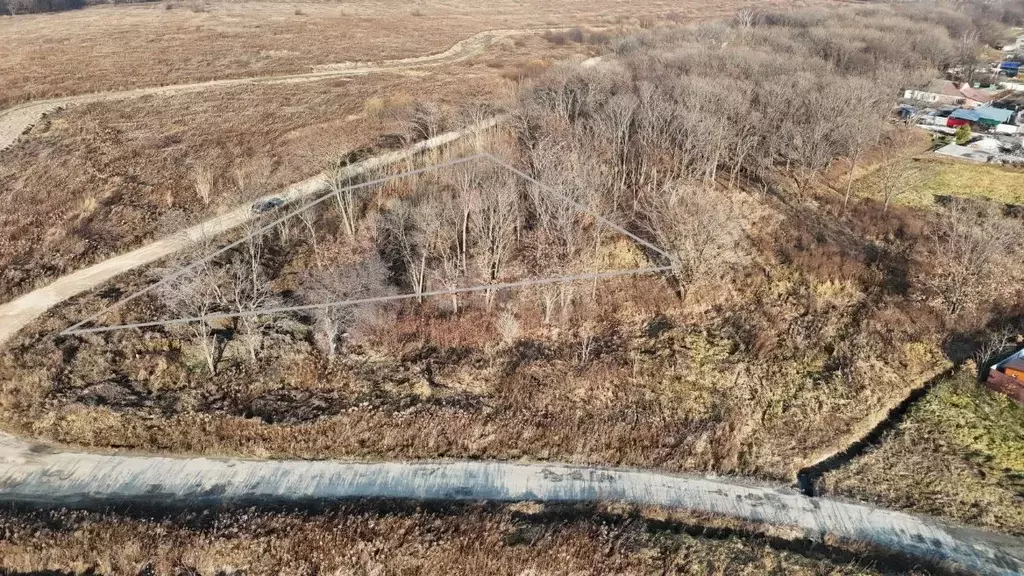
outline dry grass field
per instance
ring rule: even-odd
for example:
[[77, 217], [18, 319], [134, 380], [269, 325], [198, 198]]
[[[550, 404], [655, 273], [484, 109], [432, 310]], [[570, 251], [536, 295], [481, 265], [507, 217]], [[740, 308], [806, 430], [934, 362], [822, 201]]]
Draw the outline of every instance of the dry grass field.
[[[387, 309], [356, 322], [303, 314], [248, 327], [238, 323], [199, 324], [194, 339], [183, 326], [65, 338], [53, 334], [159, 277], [166, 265], [145, 269], [62, 305], [10, 341], [0, 360], [0, 416], [10, 432], [99, 448], [306, 458], [518, 458], [732, 473], [784, 479], [861, 435], [916, 386], [947, 367], [956, 354], [941, 346], [952, 333], [982, 330], [1003, 306], [1013, 310], [1023, 299], [1012, 283], [984, 283], [992, 274], [964, 275], [951, 256], [962, 255], [1007, 275], [1022, 271], [979, 232], [998, 227], [1017, 233], [1018, 220], [897, 205], [884, 212], [877, 202], [857, 198], [848, 207], [832, 187], [814, 185], [814, 173], [850, 151], [850, 143], [872, 125], [870, 142], [885, 141], [891, 99], [874, 78], [877, 61], [910, 77], [928, 77], [943, 51], [914, 52], [930, 42], [954, 44], [947, 28], [929, 20], [932, 13], [872, 6], [771, 16], [760, 26], [718, 25], [645, 31], [624, 42], [608, 66], [557, 68], [536, 76], [506, 101], [515, 118], [493, 144], [514, 162], [584, 203], [670, 248], [664, 257], [593, 234], [593, 220], [571, 216], [527, 185], [478, 174], [468, 179], [467, 194], [431, 207], [413, 202], [416, 188], [391, 190], [360, 205], [356, 234], [339, 226], [340, 200], [306, 227], [325, 255], [376, 254], [371, 287], [379, 292], [410, 291], [410, 276], [435, 288], [448, 273], [486, 283], [545, 268], [579, 271], [608, 252], [626, 254], [643, 263], [680, 262], [674, 274], [576, 286], [561, 293], [522, 291], [498, 302], [468, 296], [455, 308], [435, 300]], [[129, 243], [117, 228], [153, 231], [162, 215], [203, 209], [188, 187], [189, 163], [204, 159], [228, 175], [238, 157], [266, 158], [293, 177], [335, 145], [329, 135], [353, 127], [349, 150], [373, 145], [390, 124], [356, 128], [404, 101], [448, 89], [446, 110], [457, 118], [461, 103], [499, 92], [506, 61], [533, 58], [554, 46], [564, 51], [592, 49], [536, 38], [464, 65], [467, 75], [374, 77], [328, 108], [333, 85], [215, 93], [211, 105], [189, 98], [135, 101], [124, 137], [115, 131], [119, 112], [99, 105], [79, 109], [105, 119], [76, 146], [85, 150], [94, 142], [144, 142], [145, 155], [126, 165], [148, 171], [137, 196], [145, 209], [125, 213], [125, 200], [78, 195], [64, 222], [74, 222], [84, 205], [103, 215], [94, 226], [134, 213], [112, 229], [108, 251]], [[296, 287], [323, 268], [336, 279], [360, 268], [343, 259], [321, 262], [316, 247], [278, 229], [267, 243], [268, 262], [257, 262], [277, 301], [305, 302]], [[832, 138], [831, 105], [857, 88], [866, 124]], [[76, 131], [57, 115], [17, 148], [56, 147]], [[858, 42], [867, 29], [872, 47], [861, 60], [842, 59], [849, 75], [836, 72], [834, 41]], [[755, 90], [728, 92], [723, 69], [752, 85], [785, 86], [763, 98]], [[195, 135], [179, 139], [161, 130], [195, 114]], [[158, 299], [129, 319], [165, 317], [171, 304]], [[78, 262], [96, 240], [85, 234], [67, 244]], [[789, 57], [748, 64], [768, 47], [791, 52]], [[952, 217], [963, 231], [952, 249], [942, 231]], [[760, 117], [791, 119], [765, 138]], [[816, 114], [792, 117], [794, 94]], [[779, 142], [822, 142], [825, 147], [779, 148]], [[29, 197], [42, 204], [47, 186], [35, 183]], [[26, 172], [37, 155], [15, 150]], [[460, 226], [427, 226], [463, 213]], [[648, 159], [657, 158], [674, 180], [658, 184], [665, 173]], [[254, 107], [267, 93], [278, 106]], [[327, 108], [307, 124], [307, 108]], [[178, 183], [157, 189], [166, 172]], [[450, 193], [460, 186], [450, 181], [437, 189]], [[888, 77], [892, 94], [903, 78]], [[81, 153], [83, 164], [103, 155]], [[207, 286], [230, 285], [219, 276]]]
[[[944, 159], [931, 154], [923, 154], [913, 160], [912, 167], [920, 173], [911, 187], [894, 199], [893, 203], [926, 208], [934, 208], [938, 198], [948, 198], [953, 197], [992, 201], [1000, 205], [1024, 205], [1024, 191], [1020, 184], [1024, 179], [1024, 170], [1007, 167]], [[880, 200], [882, 196], [880, 178], [883, 171], [877, 170], [858, 180], [855, 189], [858, 194]]]
[[213, 79], [309, 71], [315, 65], [357, 60], [378, 60], [418, 56], [442, 51], [473, 34], [489, 29], [534, 28], [586, 25], [616, 26], [653, 23], [658, 16], [679, 20], [710, 19], [729, 16], [742, 6], [799, 6], [799, 2], [736, 0], [724, 3], [650, 1], [625, 3], [607, 0], [593, 2], [496, 0], [483, 3], [467, 3], [456, 0], [421, 0], [413, 3], [390, 0], [359, 0], [343, 2], [259, 2], [208, 0], [167, 0], [160, 3], [94, 7], [61, 13], [0, 17], [0, 35], [6, 48], [0, 52], [0, 108], [30, 99]]
[[[229, 88], [175, 96], [157, 96], [76, 106], [48, 116], [15, 146], [0, 154], [0, 200], [11, 208], [0, 215], [0, 299], [7, 300], [66, 273], [81, 268], [228, 207], [274, 191], [323, 170], [329, 159], [355, 153], [361, 158], [404, 145], [407, 140], [423, 137], [412, 132], [418, 105], [436, 109], [437, 130], [456, 129], [472, 122], [472, 114], [500, 104], [521, 74], [536, 73], [575, 54], [588, 55], [602, 48], [591, 44], [570, 42], [558, 45], [537, 35], [495, 44], [482, 56], [438, 70], [380, 74], [307, 83]], [[196, 169], [209, 169], [215, 180], [209, 203], [204, 203], [194, 191]], [[240, 169], [251, 174], [243, 190], [239, 190], [233, 175]]]
[[1024, 536], [1024, 408], [1003, 395], [988, 390], [975, 382], [972, 368], [967, 368], [954, 377], [937, 385], [907, 416], [897, 429], [885, 436], [877, 447], [848, 465], [825, 476], [826, 493], [865, 499], [885, 507], [900, 508]]
[[169, 513], [153, 519], [144, 512], [130, 515], [58, 511], [0, 514], [0, 572], [13, 573], [61, 571], [124, 574], [152, 573], [161, 574], [394, 574], [507, 575], [642, 574], [665, 573], [685, 575], [871, 576], [881, 574], [927, 574], [925, 570], [874, 559], [863, 551], [851, 551], [824, 545], [793, 547], [787, 539], [767, 537], [746, 537], [727, 528], [700, 528], [708, 520], [617, 512], [602, 508], [521, 504], [502, 507], [467, 505], [417, 507], [385, 502], [345, 505], [315, 512], [237, 510]]

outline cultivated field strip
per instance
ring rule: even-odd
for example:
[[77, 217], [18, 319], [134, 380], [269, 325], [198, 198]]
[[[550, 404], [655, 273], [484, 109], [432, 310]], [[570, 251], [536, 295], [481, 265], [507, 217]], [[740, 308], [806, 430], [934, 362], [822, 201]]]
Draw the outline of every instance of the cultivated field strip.
[[314, 67], [312, 72], [286, 75], [226, 79], [195, 83], [141, 88], [123, 91], [88, 94], [28, 102], [0, 111], [0, 152], [14, 144], [20, 136], [32, 127], [46, 114], [71, 105], [136, 98], [153, 95], [180, 95], [208, 90], [258, 84], [289, 84], [391, 71], [398, 71], [452, 64], [463, 61], [480, 53], [496, 42], [506, 38], [537, 33], [549, 30], [562, 30], [562, 28], [533, 30], [527, 29], [508, 29], [484, 31], [460, 41], [444, 52], [423, 56], [376, 62], [348, 62]]
[[251, 460], [107, 455], [56, 451], [32, 446], [9, 436], [0, 439], [0, 502], [47, 506], [94, 507], [122, 504], [197, 506], [316, 502], [360, 498], [565, 502], [618, 502], [680, 509], [801, 530], [810, 538], [856, 542], [981, 574], [1007, 575], [1024, 573], [1024, 542], [987, 532], [948, 526], [930, 519], [826, 498], [808, 498], [792, 490], [637, 470], [578, 467], [556, 464], [529, 464], [477, 461], [360, 463], [336, 461], [255, 461]]

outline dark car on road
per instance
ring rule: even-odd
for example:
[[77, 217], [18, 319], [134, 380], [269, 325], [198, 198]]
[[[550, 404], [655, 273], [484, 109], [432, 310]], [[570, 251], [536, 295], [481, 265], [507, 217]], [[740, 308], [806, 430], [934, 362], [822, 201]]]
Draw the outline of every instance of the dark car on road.
[[285, 199], [274, 197], [276, 198], [263, 199], [258, 201], [253, 204], [252, 209], [254, 213], [261, 214], [277, 209], [285, 203]]

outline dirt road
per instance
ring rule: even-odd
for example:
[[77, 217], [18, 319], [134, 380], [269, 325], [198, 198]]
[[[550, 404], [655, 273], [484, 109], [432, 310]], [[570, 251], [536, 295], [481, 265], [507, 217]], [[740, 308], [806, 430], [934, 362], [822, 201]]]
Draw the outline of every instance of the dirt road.
[[[154, 262], [193, 244], [200, 238], [217, 235], [240, 225], [252, 216], [252, 203], [247, 203], [178, 233], [161, 239], [132, 251], [109, 259], [63, 277], [44, 287], [31, 292], [0, 306], [0, 346], [19, 330], [52, 307], [78, 294], [96, 287], [118, 275], [140, 266]], [[460, 130], [446, 133], [418, 143], [405, 149], [377, 156], [349, 166], [346, 175], [355, 176], [380, 167], [402, 161], [425, 151], [446, 145], [464, 136], [489, 129], [504, 121], [505, 116], [497, 116]], [[328, 188], [322, 173], [288, 187], [275, 196], [290, 201], [298, 200], [324, 192]]]
[[258, 461], [227, 459], [147, 457], [65, 452], [46, 446], [33, 446], [8, 436], [0, 436], [0, 501], [47, 506], [100, 507], [116, 503], [207, 506], [226, 504], [296, 503], [366, 497], [461, 500], [568, 502], [616, 501], [689, 510], [796, 529], [809, 538], [854, 541], [933, 562], [953, 564], [979, 574], [1007, 575], [1024, 573], [1024, 542], [992, 533], [947, 526], [930, 519], [826, 498], [808, 498], [792, 490], [723, 480], [665, 474], [638, 470], [577, 467], [558, 464], [530, 464], [475, 461], [358, 463], [337, 461]]
[[338, 77], [353, 76], [390, 71], [406, 70], [452, 64], [471, 58], [502, 39], [528, 34], [532, 34], [546, 30], [504, 29], [481, 32], [457, 43], [444, 52], [425, 56], [374, 62], [348, 62], [313, 67], [312, 72], [288, 75], [229, 79], [178, 85], [141, 88], [116, 92], [107, 92], [28, 102], [0, 111], [0, 152], [15, 143], [19, 137], [39, 121], [45, 114], [64, 107], [77, 104], [135, 98], [150, 95], [178, 95], [220, 88], [257, 84], [282, 84], [308, 82]]

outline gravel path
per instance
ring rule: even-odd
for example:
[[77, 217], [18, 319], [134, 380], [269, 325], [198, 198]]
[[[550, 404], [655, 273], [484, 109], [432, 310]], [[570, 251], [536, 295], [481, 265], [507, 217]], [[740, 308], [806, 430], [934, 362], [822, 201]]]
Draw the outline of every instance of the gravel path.
[[[0, 346], [22, 328], [54, 306], [76, 295], [99, 286], [118, 275], [143, 265], [149, 264], [194, 244], [199, 239], [216, 235], [241, 225], [252, 216], [252, 203], [247, 203], [178, 233], [155, 241], [145, 246], [109, 259], [63, 277], [44, 287], [33, 291], [0, 306]], [[355, 176], [380, 167], [405, 160], [427, 150], [442, 147], [466, 135], [489, 129], [505, 120], [505, 116], [497, 116], [460, 130], [442, 134], [401, 150], [380, 155], [349, 166], [346, 175]], [[325, 192], [328, 186], [322, 173], [295, 184], [274, 196], [290, 201], [303, 199]]]
[[482, 52], [494, 43], [506, 38], [536, 33], [546, 30], [516, 29], [502, 29], [481, 32], [457, 43], [444, 52], [425, 56], [375, 62], [348, 62], [314, 67], [311, 72], [287, 75], [228, 79], [177, 85], [141, 88], [123, 91], [97, 93], [28, 102], [0, 111], [0, 152], [10, 146], [46, 114], [61, 108], [77, 104], [136, 98], [149, 95], [178, 95], [220, 88], [257, 84], [282, 84], [308, 82], [332, 78], [448, 65], [468, 59]]

